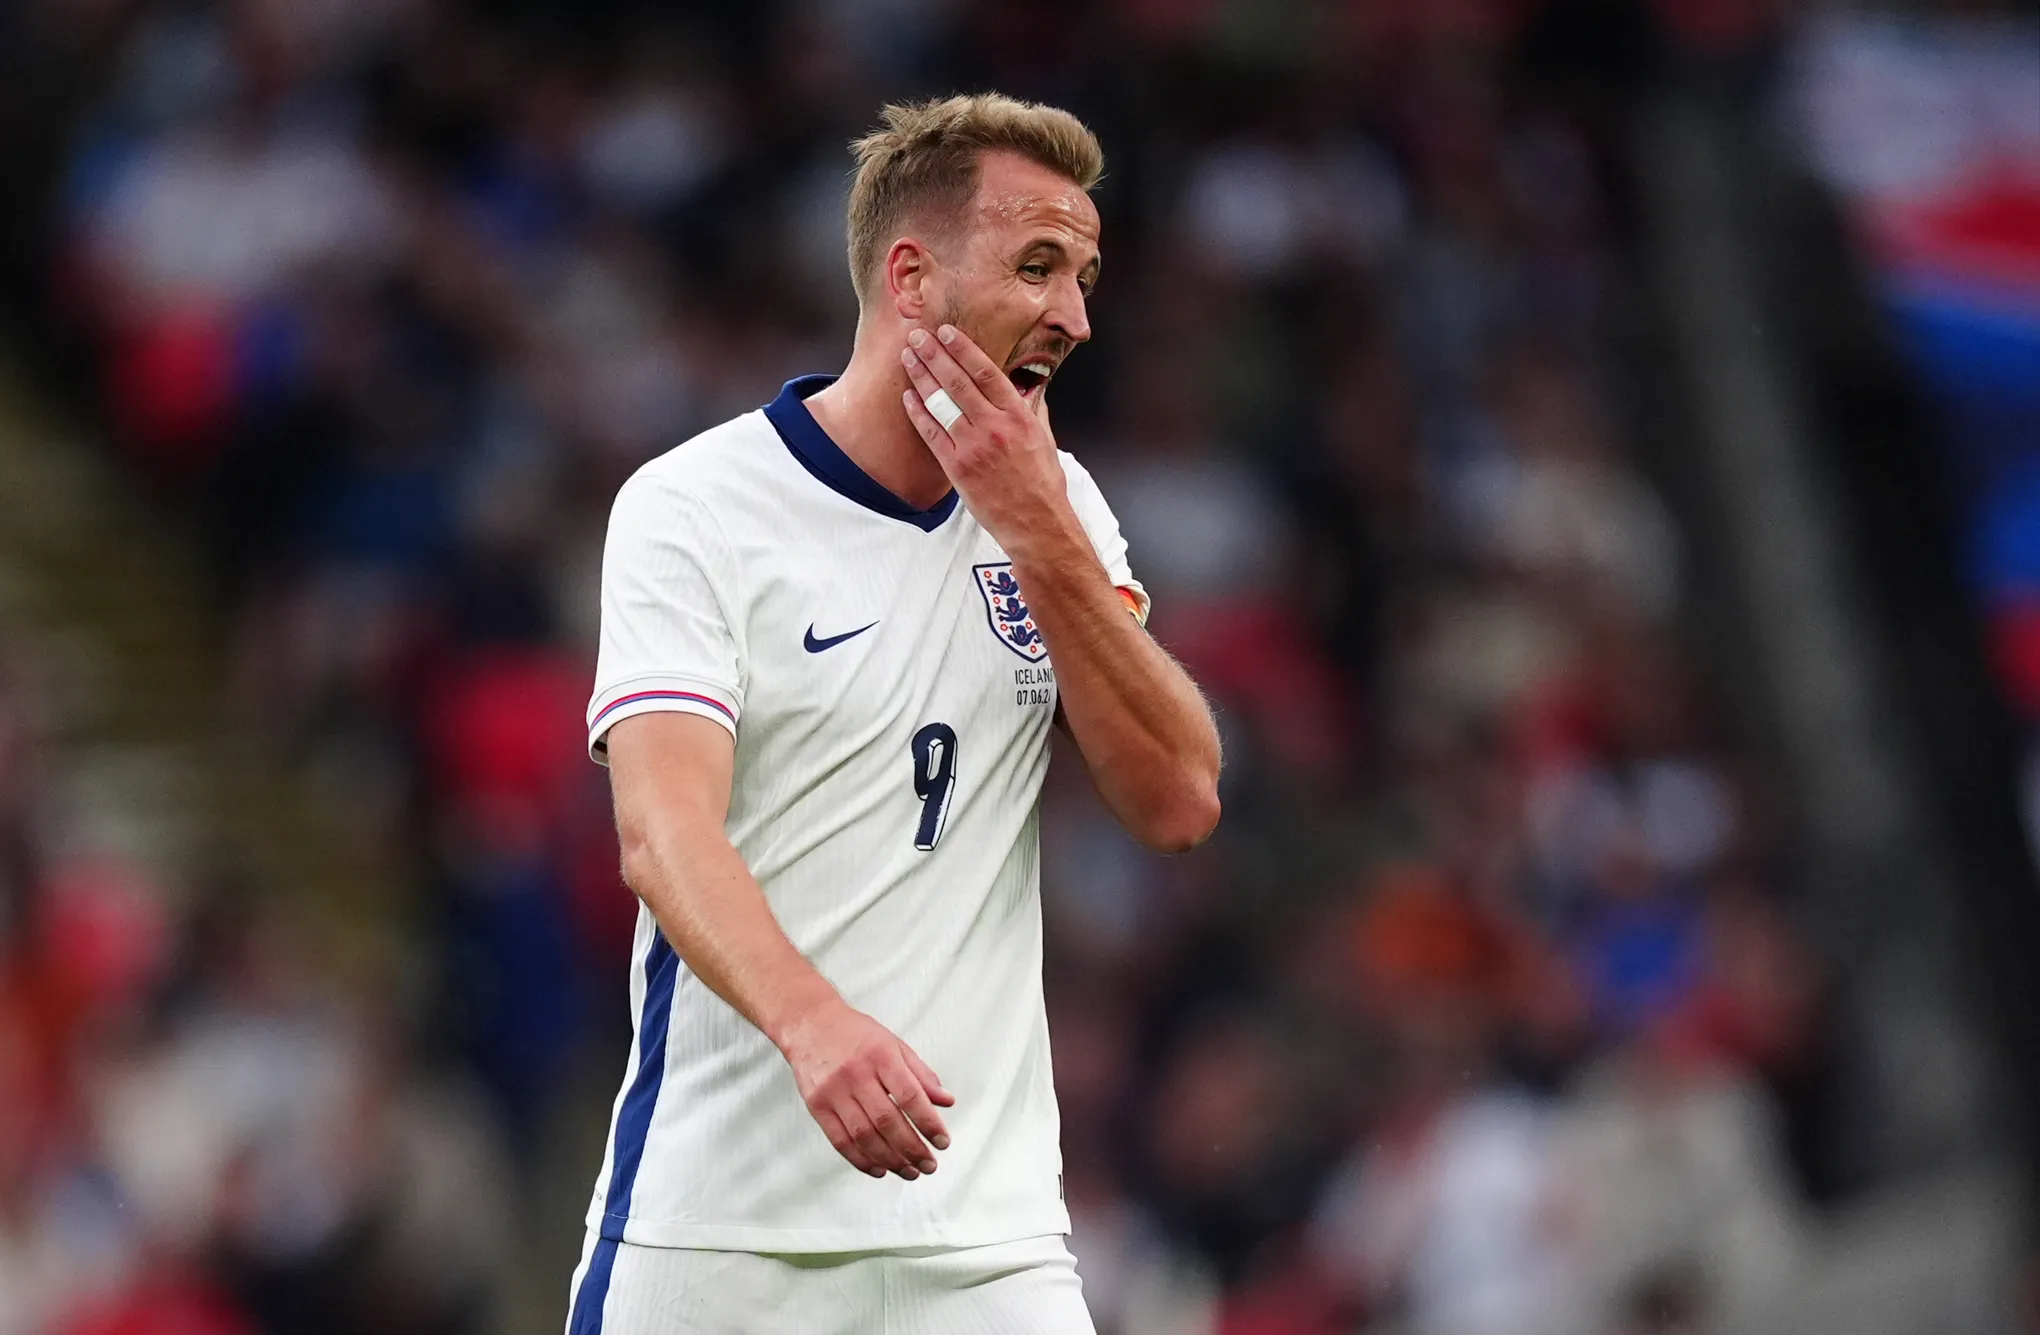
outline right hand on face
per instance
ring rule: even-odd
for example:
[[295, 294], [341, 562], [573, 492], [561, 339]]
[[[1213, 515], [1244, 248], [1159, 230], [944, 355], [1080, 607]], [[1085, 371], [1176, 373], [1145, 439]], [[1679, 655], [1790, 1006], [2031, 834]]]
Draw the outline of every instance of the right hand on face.
[[881, 1024], [838, 999], [793, 1021], [780, 1045], [810, 1112], [836, 1150], [859, 1171], [880, 1179], [890, 1170], [909, 1182], [937, 1170], [933, 1150], [947, 1150], [950, 1137], [936, 1108], [953, 1106], [955, 1099], [916, 1052]]

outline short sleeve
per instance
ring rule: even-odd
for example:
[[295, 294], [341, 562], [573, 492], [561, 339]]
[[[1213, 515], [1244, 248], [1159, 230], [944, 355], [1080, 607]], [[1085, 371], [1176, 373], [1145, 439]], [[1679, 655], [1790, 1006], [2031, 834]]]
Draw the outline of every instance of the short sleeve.
[[1131, 613], [1143, 627], [1147, 624], [1150, 608], [1150, 596], [1131, 570], [1127, 545], [1116, 518], [1092, 476], [1083, 465], [1067, 452], [1059, 452], [1065, 473], [1068, 497], [1112, 583], [1118, 588]]
[[589, 755], [607, 765], [606, 732], [621, 719], [648, 712], [685, 712], [711, 718], [735, 734], [742, 701], [742, 643], [728, 610], [737, 604], [734, 563], [719, 529], [693, 497], [669, 478], [641, 472], [625, 483], [613, 507], [604, 548], [600, 600], [600, 636], [594, 689], [587, 713]]

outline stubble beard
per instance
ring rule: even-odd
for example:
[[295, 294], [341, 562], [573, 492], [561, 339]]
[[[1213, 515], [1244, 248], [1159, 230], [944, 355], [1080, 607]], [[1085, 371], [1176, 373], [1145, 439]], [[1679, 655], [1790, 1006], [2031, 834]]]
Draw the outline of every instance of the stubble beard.
[[962, 331], [981, 347], [977, 333], [968, 317], [968, 312], [959, 299], [952, 295], [946, 300], [938, 325], [945, 324], [950, 325]]

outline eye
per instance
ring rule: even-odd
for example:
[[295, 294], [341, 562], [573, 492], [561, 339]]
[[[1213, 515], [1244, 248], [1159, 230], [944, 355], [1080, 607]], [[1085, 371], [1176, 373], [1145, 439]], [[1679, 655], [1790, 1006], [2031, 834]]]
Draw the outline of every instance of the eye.
[[1045, 281], [1050, 275], [1050, 268], [1045, 262], [1033, 261], [1021, 266], [1020, 272], [1024, 275], [1039, 281]]

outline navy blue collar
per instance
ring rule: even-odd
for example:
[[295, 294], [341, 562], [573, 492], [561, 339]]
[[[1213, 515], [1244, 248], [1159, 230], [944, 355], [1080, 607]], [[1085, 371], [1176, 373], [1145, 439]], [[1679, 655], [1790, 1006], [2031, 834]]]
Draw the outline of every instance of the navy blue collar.
[[836, 381], [833, 375], [809, 375], [787, 381], [778, 396], [762, 410], [794, 457], [819, 480], [843, 496], [882, 515], [908, 522], [931, 532], [943, 524], [955, 510], [959, 497], [954, 488], [928, 510], [915, 509], [872, 478], [842, 451], [806, 408], [803, 400]]

